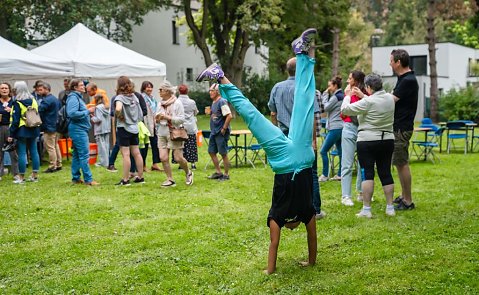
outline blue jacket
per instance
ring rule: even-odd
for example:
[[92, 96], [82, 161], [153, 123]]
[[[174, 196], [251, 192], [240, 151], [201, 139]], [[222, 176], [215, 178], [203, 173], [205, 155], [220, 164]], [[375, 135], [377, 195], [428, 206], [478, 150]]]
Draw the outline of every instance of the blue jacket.
[[17, 139], [22, 138], [37, 138], [40, 134], [40, 127], [29, 127], [23, 126], [19, 127], [20, 123], [21, 115], [21, 109], [18, 103], [23, 103], [27, 107], [32, 106], [33, 100], [31, 99], [25, 99], [20, 102], [16, 100], [13, 105], [12, 121], [10, 125], [10, 137]]
[[66, 109], [67, 115], [70, 120], [69, 131], [72, 130], [76, 131], [80, 130], [84, 130], [88, 132], [91, 127], [90, 118], [90, 113], [86, 106], [85, 102], [84, 102], [80, 93], [76, 91], [72, 91], [67, 98], [66, 105]]
[[41, 131], [52, 132], [56, 132], [56, 123], [58, 115], [58, 112], [61, 106], [60, 101], [56, 97], [50, 94], [43, 98], [39, 107], [39, 111], [42, 121]]

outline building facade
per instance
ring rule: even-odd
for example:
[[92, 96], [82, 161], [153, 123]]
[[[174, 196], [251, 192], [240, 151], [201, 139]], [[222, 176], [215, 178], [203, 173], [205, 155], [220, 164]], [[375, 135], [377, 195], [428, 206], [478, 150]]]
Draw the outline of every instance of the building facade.
[[[389, 59], [392, 50], [401, 48], [407, 51], [410, 56], [410, 66], [414, 70], [418, 80], [419, 86], [418, 109], [416, 115], [416, 120], [418, 121], [428, 114], [428, 100], [430, 96], [430, 79], [428, 44], [416, 44], [414, 45], [401, 45], [393, 46], [373, 47], [372, 52], [372, 71], [382, 76], [387, 88], [393, 88], [397, 80], [389, 64]], [[448, 42], [436, 44], [436, 54], [439, 94], [441, 95], [454, 88], [462, 88], [474, 83], [479, 83], [479, 77], [472, 70], [473, 63], [479, 63], [479, 50]]]
[[[134, 26], [132, 34], [132, 43], [122, 44], [131, 49], [147, 56], [161, 61], [165, 63], [167, 68], [167, 74], [166, 79], [175, 85], [186, 84], [192, 89], [205, 89], [206, 83], [195, 83], [195, 78], [205, 67], [205, 62], [201, 50], [195, 46], [188, 43], [186, 34], [189, 29], [187, 25], [178, 25], [178, 18], [184, 17], [182, 11], [177, 12], [172, 8], [166, 10], [151, 12], [144, 17], [144, 23], [140, 26]], [[262, 75], [267, 73], [267, 62], [262, 56], [267, 56], [268, 52], [267, 47], [256, 48], [252, 45], [246, 54], [245, 65], [254, 73]]]

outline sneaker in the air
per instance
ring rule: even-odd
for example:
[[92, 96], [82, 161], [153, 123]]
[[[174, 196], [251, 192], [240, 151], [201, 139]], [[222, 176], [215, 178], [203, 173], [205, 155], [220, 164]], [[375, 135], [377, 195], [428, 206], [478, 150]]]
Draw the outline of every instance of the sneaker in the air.
[[295, 55], [300, 54], [307, 54], [314, 40], [315, 34], [316, 36], [317, 30], [314, 28], [309, 28], [302, 33], [301, 36], [296, 39], [291, 43], [292, 49]]
[[208, 81], [215, 82], [219, 83], [219, 80], [224, 77], [224, 73], [220, 66], [215, 63], [214, 63], [208, 67], [199, 74], [196, 79], [197, 82]]

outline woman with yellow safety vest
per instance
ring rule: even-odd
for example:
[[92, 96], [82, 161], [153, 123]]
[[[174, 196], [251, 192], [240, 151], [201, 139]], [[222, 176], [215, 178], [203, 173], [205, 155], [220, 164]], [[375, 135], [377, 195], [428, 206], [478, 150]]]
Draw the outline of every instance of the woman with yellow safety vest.
[[17, 141], [18, 163], [19, 173], [18, 178], [14, 180], [14, 183], [19, 184], [24, 184], [27, 161], [27, 147], [29, 151], [32, 163], [32, 174], [27, 180], [31, 182], [38, 182], [38, 173], [40, 166], [40, 160], [37, 147], [37, 141], [40, 134], [40, 127], [27, 127], [26, 124], [25, 114], [30, 106], [38, 111], [38, 103], [30, 93], [27, 85], [25, 81], [19, 81], [14, 84], [15, 98], [11, 118], [9, 142], [12, 142], [15, 138]]

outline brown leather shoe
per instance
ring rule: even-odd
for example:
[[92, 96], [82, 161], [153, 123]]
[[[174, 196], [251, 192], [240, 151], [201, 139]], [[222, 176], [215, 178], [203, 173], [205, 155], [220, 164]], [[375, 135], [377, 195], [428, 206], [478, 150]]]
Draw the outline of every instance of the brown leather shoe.
[[90, 186], [97, 186], [101, 184], [95, 181], [90, 181], [92, 182], [86, 182], [85, 185]]
[[74, 184], [83, 184], [84, 182], [84, 181], [80, 179], [78, 180], [74, 180], [73, 179], [72, 184], [76, 185]]

